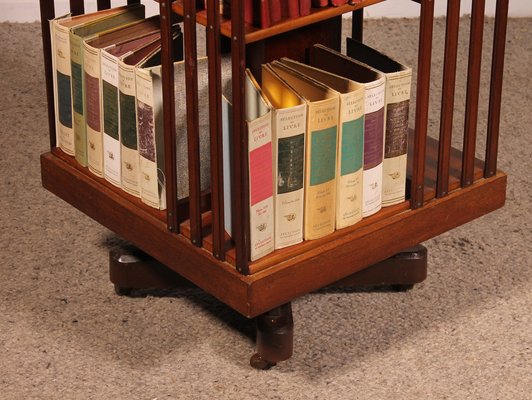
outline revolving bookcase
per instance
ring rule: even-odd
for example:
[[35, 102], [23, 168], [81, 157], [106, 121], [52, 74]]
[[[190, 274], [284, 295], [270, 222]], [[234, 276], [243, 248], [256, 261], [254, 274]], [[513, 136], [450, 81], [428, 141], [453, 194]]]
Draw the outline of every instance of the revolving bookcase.
[[[497, 0], [492, 58], [487, 137], [484, 161], [475, 158], [485, 1], [474, 1], [472, 7], [463, 149], [451, 148], [458, 40], [459, 2], [448, 1], [440, 126], [438, 140], [427, 135], [434, 10], [434, 0], [419, 0], [420, 16], [415, 114], [409, 142], [407, 196], [403, 203], [386, 208], [354, 225], [322, 238], [278, 250], [254, 262], [249, 262], [249, 192], [247, 127], [244, 118], [244, 79], [246, 66], [257, 76], [261, 64], [286, 55], [304, 62], [309, 47], [318, 42], [340, 50], [343, 13], [353, 13], [353, 38], [363, 39], [363, 8], [387, 0], [362, 0], [352, 5], [312, 9], [310, 15], [282, 21], [263, 30], [244, 24], [243, 0], [231, 0], [231, 18], [221, 17], [217, 0], [208, 0], [206, 10], [196, 10], [196, 0], [160, 1], [162, 45], [164, 133], [167, 211], [156, 210], [92, 174], [56, 146], [54, 103], [49, 20], [55, 17], [54, 0], [40, 0], [49, 117], [50, 151], [41, 156], [42, 183], [45, 188], [131, 243], [135, 248], [113, 251], [110, 255], [111, 280], [120, 294], [127, 294], [130, 289], [145, 287], [165, 287], [194, 284], [245, 316], [257, 319], [257, 352], [250, 361], [255, 368], [267, 368], [291, 356], [293, 327], [290, 302], [297, 297], [327, 286], [386, 285], [405, 291], [426, 277], [426, 250], [420, 243], [504, 206], [506, 190], [506, 175], [497, 169], [497, 158], [508, 0]], [[171, 25], [176, 19], [183, 20], [187, 108], [187, 133], [188, 143], [189, 196], [177, 201], [175, 105], [173, 86]], [[200, 189], [200, 172], [196, 30], [206, 30], [209, 74], [210, 188], [207, 192]], [[223, 200], [221, 52], [230, 51], [232, 79], [232, 194], [230, 203]], [[224, 229], [224, 206], [232, 209], [232, 238], [227, 237]], [[70, 0], [71, 13], [84, 13], [83, 1]], [[110, 8], [110, 1], [97, 1], [99, 9]]]

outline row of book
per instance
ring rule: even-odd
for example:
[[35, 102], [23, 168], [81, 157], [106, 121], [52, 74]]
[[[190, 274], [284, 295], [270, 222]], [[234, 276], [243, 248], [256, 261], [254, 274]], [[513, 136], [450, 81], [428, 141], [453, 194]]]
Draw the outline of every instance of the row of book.
[[[73, 17], [69, 15], [56, 18], [50, 21], [56, 119], [56, 143], [65, 153], [75, 157], [79, 164], [87, 168], [93, 173], [156, 208], [165, 209], [165, 198], [161, 191], [164, 186], [164, 174], [156, 166], [164, 158], [163, 143], [155, 143], [162, 138], [155, 135], [156, 129], [162, 129], [162, 116], [156, 112], [162, 102], [161, 77], [161, 39], [159, 15], [146, 19], [144, 5], [139, 4], [111, 9]], [[175, 59], [182, 59], [182, 36], [178, 25], [173, 30]]]
[[[329, 6], [336, 7], [349, 3], [350, 4], [360, 3], [362, 0], [244, 0], [244, 19], [246, 23], [259, 28], [267, 28], [283, 20], [297, 18], [311, 14], [311, 8], [320, 8]], [[222, 14], [227, 17], [231, 17], [231, 0], [222, 0]]]
[[321, 45], [314, 45], [310, 52], [310, 66], [284, 57], [262, 66], [260, 87], [248, 70], [246, 92], [246, 117], [248, 125], [250, 192], [250, 226], [251, 260], [256, 260], [277, 249], [293, 245], [302, 241], [320, 238], [342, 228], [348, 227], [388, 206], [405, 201], [408, 119], [412, 70], [389, 57], [359, 42], [348, 39], [347, 56]]

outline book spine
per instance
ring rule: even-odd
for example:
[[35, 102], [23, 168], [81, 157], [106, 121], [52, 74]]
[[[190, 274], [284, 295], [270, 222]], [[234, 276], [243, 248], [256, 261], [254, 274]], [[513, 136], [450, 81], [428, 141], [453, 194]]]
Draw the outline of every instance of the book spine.
[[119, 125], [118, 83], [118, 60], [104, 51], [101, 51], [101, 58], [102, 97], [103, 131], [103, 153], [104, 175], [105, 179], [117, 187], [121, 187], [121, 173]]
[[276, 110], [273, 125], [274, 148], [273, 152], [275, 169], [274, 180], [275, 196], [274, 200], [275, 206], [275, 248], [277, 249], [300, 243], [303, 239], [304, 184], [305, 139], [306, 119], [306, 104], [300, 106]]
[[99, 50], [91, 47], [84, 43], [84, 70], [85, 92], [84, 91], [86, 110], [87, 151], [88, 165], [90, 171], [98, 176], [103, 177], [103, 152], [101, 110], [101, 93], [100, 70], [100, 61]]
[[411, 70], [409, 69], [401, 73], [388, 75], [386, 89], [386, 123], [385, 146], [383, 166], [383, 184], [382, 205], [387, 206], [399, 203], [405, 200], [407, 157], [408, 133], [409, 103], [410, 103], [411, 79]]
[[73, 120], [74, 147], [76, 160], [83, 166], [87, 167], [87, 147], [86, 124], [84, 109], [85, 107], [83, 90], [84, 86], [83, 71], [83, 53], [82, 38], [70, 32], [70, 55], [71, 59], [72, 87]]
[[71, 77], [70, 48], [70, 39], [69, 30], [59, 24], [54, 24], [54, 34], [55, 64], [56, 86], [55, 90], [57, 94], [56, 122], [57, 146], [67, 154], [72, 156], [75, 154], [74, 145], [74, 137], [72, 119]]
[[299, 17], [299, 1], [297, 0], [287, 0], [288, 13], [288, 17], [291, 18], [295, 18]]
[[327, 7], [328, 5], [328, 0], [311, 0], [311, 3], [313, 7], [318, 8]]
[[364, 90], [360, 89], [341, 96], [341, 104], [339, 134], [338, 161], [337, 180], [337, 195], [336, 228], [340, 229], [354, 224], [362, 218], [362, 190], [363, 168], [364, 134]]
[[56, 126], [55, 137], [55, 141], [57, 145], [59, 143], [58, 132], [59, 121], [58, 118], [58, 88], [57, 75], [56, 58], [55, 31], [55, 26], [56, 22], [53, 20], [49, 21], [50, 34], [51, 56], [52, 70], [53, 90], [54, 108], [55, 128]]
[[[166, 204], [164, 174], [164, 147], [160, 140], [163, 136], [161, 122], [156, 120], [156, 115], [161, 115], [162, 108], [162, 95], [160, 82], [157, 77], [148, 70], [139, 67], [136, 72], [136, 97], [138, 142], [139, 160], [140, 182], [140, 197], [143, 202], [155, 208], [166, 209]], [[163, 174], [161, 180], [159, 177], [159, 171]]]
[[379, 211], [382, 206], [382, 182], [384, 143], [385, 93], [385, 81], [382, 79], [370, 86], [366, 86], [365, 105], [364, 142], [363, 204], [363, 217], [369, 216]]
[[270, 0], [270, 4], [271, 8], [270, 12], [271, 16], [271, 20], [272, 24], [274, 24], [280, 21], [282, 17], [282, 15], [281, 0]]
[[339, 102], [337, 97], [316, 104], [311, 102], [308, 111], [308, 128], [309, 136], [306, 143], [306, 169], [304, 232], [304, 238], [308, 240], [317, 239], [333, 232], [335, 228], [336, 206], [336, 167]]
[[299, 0], [299, 15], [301, 16], [305, 16], [310, 14], [311, 4], [311, 0]]
[[249, 148], [249, 175], [250, 197], [250, 255], [251, 261], [256, 260], [274, 250], [274, 215], [273, 192], [272, 149], [272, 130], [271, 111], [252, 121], [248, 122]]
[[140, 198], [139, 154], [138, 154], [136, 110], [135, 101], [135, 68], [120, 62], [119, 69], [119, 115], [121, 150], [121, 180], [122, 188], [128, 193]]
[[329, 0], [331, 6], [336, 7], [340, 6], [341, 5], [345, 4], [349, 1], [347, 0]]

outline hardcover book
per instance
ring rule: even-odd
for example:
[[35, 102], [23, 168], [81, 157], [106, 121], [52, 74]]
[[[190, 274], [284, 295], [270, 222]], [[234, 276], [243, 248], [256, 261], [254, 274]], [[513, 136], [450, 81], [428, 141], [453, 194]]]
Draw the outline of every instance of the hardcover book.
[[311, 48], [310, 57], [311, 65], [354, 81], [363, 84], [365, 88], [364, 144], [363, 201], [363, 217], [369, 216], [379, 211], [382, 206], [382, 180], [384, 145], [384, 128], [385, 78], [383, 74], [368, 66], [322, 45], [315, 45]]
[[120, 44], [115, 45], [102, 49], [101, 54], [102, 105], [102, 111], [103, 123], [102, 127], [103, 135], [103, 150], [104, 178], [117, 187], [121, 187], [121, 159], [119, 97], [119, 69], [118, 64], [119, 60], [134, 52], [135, 50], [140, 49], [150, 44], [160, 41], [160, 32], [155, 33]]
[[338, 93], [340, 100], [340, 108], [338, 132], [337, 178], [336, 228], [340, 229], [354, 224], [362, 219], [362, 197], [364, 126], [364, 109], [365, 93], [364, 86], [356, 82], [302, 63], [285, 58], [279, 60], [284, 64], [327, 86]]
[[[84, 72], [86, 117], [88, 166], [90, 171], [98, 176], [103, 177], [103, 140], [102, 127], [103, 123], [102, 110], [102, 98], [101, 69], [100, 54], [102, 49], [115, 44], [124, 42], [158, 32], [159, 30], [159, 17], [155, 16], [104, 34], [95, 38], [83, 41]], [[134, 111], [134, 101], [133, 106], [124, 111], [126, 114]], [[136, 195], [139, 195], [138, 190]]]
[[274, 214], [273, 191], [272, 150], [272, 129], [271, 110], [263, 95], [262, 91], [249, 70], [246, 70], [245, 93], [245, 113], [248, 129], [249, 192], [250, 208], [250, 260], [254, 261], [273, 251], [274, 247]]
[[304, 236], [305, 240], [317, 239], [331, 233], [335, 230], [336, 205], [336, 170], [337, 142], [339, 107], [339, 95], [327, 87], [298, 73], [279, 62], [275, 61], [270, 64], [273, 70], [307, 101], [307, 132], [305, 152], [305, 179]]
[[[72, 40], [72, 33], [80, 29], [93, 30], [103, 30], [115, 27], [133, 20], [137, 20], [144, 17], [144, 5], [134, 5], [115, 8], [72, 17], [70, 15], [59, 17], [50, 21], [54, 91], [54, 102], [56, 118], [56, 143], [65, 153], [74, 156], [76, 152], [75, 146], [77, 129], [79, 125], [77, 114], [83, 106], [83, 97], [80, 97], [81, 85], [80, 76], [80, 69], [82, 64], [78, 41]], [[78, 161], [85, 166], [83, 157], [78, 157]]]
[[307, 114], [307, 108], [305, 100], [300, 96], [281, 78], [275, 73], [269, 65], [262, 65], [262, 90], [272, 106], [272, 131], [274, 179], [275, 229], [275, 249], [282, 248], [301, 242], [303, 238], [304, 205], [305, 137]]
[[368, 46], [348, 37], [347, 42], [347, 55], [371, 66], [385, 75], [386, 79], [385, 112], [385, 145], [383, 167], [382, 206], [388, 206], [405, 201], [407, 162], [408, 132], [409, 108], [412, 76], [412, 69], [398, 62]]

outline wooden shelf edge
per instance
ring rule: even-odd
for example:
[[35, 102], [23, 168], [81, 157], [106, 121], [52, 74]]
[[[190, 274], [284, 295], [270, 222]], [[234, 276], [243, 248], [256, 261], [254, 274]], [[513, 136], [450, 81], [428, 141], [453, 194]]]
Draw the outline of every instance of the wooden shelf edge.
[[181, 235], [172, 233], [167, 230], [166, 223], [130, 201], [101, 182], [99, 178], [84, 173], [66, 161], [50, 152], [41, 155], [41, 174], [43, 187], [156, 259], [243, 315], [247, 316], [249, 312], [248, 298], [250, 278], [239, 273], [229, 264], [218, 261], [205, 250], [191, 245], [189, 241]]
[[505, 202], [507, 177], [500, 171], [495, 177], [480, 180], [467, 188], [458, 190], [443, 198], [433, 200], [421, 208], [401, 213], [351, 233], [336, 240], [316, 247], [307, 253], [291, 258], [263, 271], [250, 276], [251, 280], [250, 295], [251, 315], [257, 315], [287, 302], [292, 299], [335, 282], [410, 247], [420, 243], [502, 207]]

